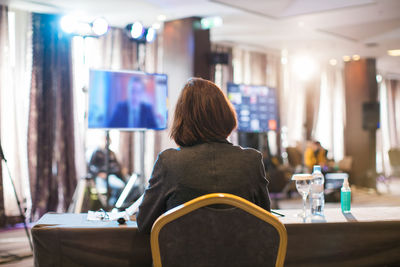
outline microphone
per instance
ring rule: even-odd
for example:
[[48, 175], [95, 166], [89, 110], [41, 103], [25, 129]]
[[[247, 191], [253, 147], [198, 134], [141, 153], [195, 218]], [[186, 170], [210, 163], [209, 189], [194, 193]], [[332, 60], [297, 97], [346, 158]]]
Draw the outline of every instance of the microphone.
[[7, 162], [6, 158], [5, 158], [1, 144], [1, 141], [0, 144], [0, 162], [2, 158], [5, 162]]
[[117, 224], [123, 225], [121, 224], [125, 224], [126, 220], [125, 218], [121, 217], [119, 218], [118, 218], [117, 222], [119, 223]]

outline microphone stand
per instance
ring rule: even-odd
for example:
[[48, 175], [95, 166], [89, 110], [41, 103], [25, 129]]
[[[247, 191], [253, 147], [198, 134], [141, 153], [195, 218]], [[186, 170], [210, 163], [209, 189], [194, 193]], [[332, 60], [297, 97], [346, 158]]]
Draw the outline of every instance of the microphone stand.
[[2, 159], [3, 160], [7, 169], [9, 178], [11, 182], [16, 200], [20, 215], [21, 220], [22, 219], [24, 226], [25, 231], [28, 239], [31, 251], [33, 251], [33, 247], [31, 239], [26, 222], [26, 219], [22, 210], [20, 201], [19, 200], [16, 190], [11, 174], [10, 170], [8, 166], [7, 161], [4, 155], [1, 144], [0, 142], [0, 163]]

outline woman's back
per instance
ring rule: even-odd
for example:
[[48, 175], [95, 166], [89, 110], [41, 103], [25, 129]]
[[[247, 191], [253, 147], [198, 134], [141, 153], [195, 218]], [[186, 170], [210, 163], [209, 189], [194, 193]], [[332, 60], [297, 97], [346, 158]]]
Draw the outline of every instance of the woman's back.
[[[261, 204], [265, 209], [267, 203], [263, 203], [257, 197], [258, 193], [257, 190], [261, 182], [266, 183], [264, 169], [261, 163], [261, 154], [257, 151], [253, 149], [244, 149], [238, 146], [234, 146], [226, 141], [205, 143], [180, 149], [169, 149], [163, 152], [164, 166], [168, 172], [166, 181], [169, 188], [167, 203], [167, 209], [170, 209], [194, 198], [209, 193], [229, 193], [237, 195], [257, 204]], [[266, 194], [264, 200], [269, 196]]]

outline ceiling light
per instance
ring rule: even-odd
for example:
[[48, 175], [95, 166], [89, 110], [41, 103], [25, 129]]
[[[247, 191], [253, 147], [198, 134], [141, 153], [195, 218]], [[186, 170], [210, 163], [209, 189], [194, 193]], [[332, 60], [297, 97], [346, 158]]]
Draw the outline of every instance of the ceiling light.
[[154, 28], [150, 27], [147, 31], [146, 36], [146, 41], [150, 43], [151, 42], [153, 42], [156, 36], [156, 30]]
[[144, 31], [143, 25], [139, 22], [134, 22], [136, 23], [133, 23], [130, 33], [131, 33], [131, 37], [135, 39], [139, 39], [143, 35]]
[[301, 22], [298, 22], [298, 26], [300, 27], [304, 27], [304, 25], [305, 25], [303, 21], [299, 21]]
[[329, 62], [330, 65], [335, 66], [337, 64], [337, 60], [335, 59], [330, 59]]
[[360, 56], [356, 54], [352, 56], [352, 58], [354, 61], [358, 61], [360, 58]]
[[103, 34], [107, 33], [108, 29], [109, 26], [107, 21], [103, 18], [97, 18], [93, 21], [92, 25], [92, 29], [93, 33], [94, 33], [98, 36], [105, 35]]
[[60, 25], [62, 30], [67, 33], [72, 33], [76, 30], [78, 22], [77, 21], [73, 16], [67, 15], [65, 16], [63, 16], [60, 21]]
[[343, 61], [348, 62], [351, 60], [351, 57], [346, 55], [347, 56], [343, 56]]
[[387, 51], [388, 55], [393, 56], [400, 56], [400, 49], [396, 49], [394, 50], [389, 50]]

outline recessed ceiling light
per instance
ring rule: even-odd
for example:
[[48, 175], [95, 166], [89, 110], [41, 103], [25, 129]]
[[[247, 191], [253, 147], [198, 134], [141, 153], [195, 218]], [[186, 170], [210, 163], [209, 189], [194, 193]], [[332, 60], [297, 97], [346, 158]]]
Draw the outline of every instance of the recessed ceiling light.
[[360, 56], [356, 54], [352, 56], [352, 58], [354, 61], [358, 61], [360, 58]]
[[388, 55], [393, 56], [400, 56], [400, 49], [396, 49], [394, 50], [389, 50], [387, 51]]
[[299, 21], [301, 22], [298, 22], [298, 26], [300, 27], [304, 27], [304, 25], [305, 25], [303, 21]]
[[347, 56], [343, 56], [343, 61], [347, 62], [351, 60], [351, 57], [346, 55]]

